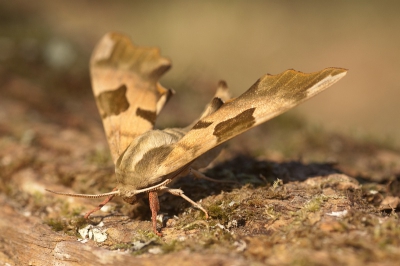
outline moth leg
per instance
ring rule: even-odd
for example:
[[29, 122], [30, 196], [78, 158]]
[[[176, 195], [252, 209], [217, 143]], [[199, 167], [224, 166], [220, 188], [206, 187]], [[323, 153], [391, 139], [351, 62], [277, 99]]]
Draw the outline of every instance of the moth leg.
[[150, 191], [148, 194], [150, 207], [152, 214], [152, 225], [154, 233], [158, 235], [158, 236], [162, 236], [162, 233], [158, 232], [157, 229], [157, 214], [160, 208], [158, 196], [158, 193], [155, 191]]
[[194, 175], [195, 178], [203, 179], [214, 182], [219, 183], [237, 183], [239, 182], [233, 181], [223, 180], [219, 180], [211, 178], [196, 170], [192, 168], [190, 169], [190, 173]]
[[[94, 209], [86, 213], [84, 217], [85, 219], [89, 219], [89, 216], [93, 213], [99, 210], [110, 201], [112, 200], [115, 195], [111, 195], [109, 196]], [[113, 191], [117, 190], [117, 188], [115, 188], [111, 191]]]
[[195, 202], [185, 195], [183, 191], [181, 189], [177, 189], [167, 188], [167, 187], [162, 190], [171, 193], [173, 195], [182, 197], [184, 199], [189, 202], [194, 206], [201, 210], [205, 213], [206, 219], [210, 218], [206, 210], [199, 204]]

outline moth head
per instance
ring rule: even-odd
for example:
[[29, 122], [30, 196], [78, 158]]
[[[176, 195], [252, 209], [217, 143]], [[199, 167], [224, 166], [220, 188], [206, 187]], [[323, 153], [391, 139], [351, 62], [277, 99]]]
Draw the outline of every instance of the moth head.
[[121, 184], [117, 186], [117, 188], [119, 192], [119, 196], [126, 202], [130, 204], [132, 204], [139, 200], [141, 198], [142, 198], [144, 193], [138, 194], [137, 191], [133, 187], [128, 185], [123, 185]]

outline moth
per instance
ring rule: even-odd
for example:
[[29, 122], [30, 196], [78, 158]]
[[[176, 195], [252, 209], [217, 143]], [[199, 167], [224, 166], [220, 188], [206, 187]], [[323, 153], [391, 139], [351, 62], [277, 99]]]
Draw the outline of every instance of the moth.
[[160, 77], [172, 66], [170, 60], [161, 56], [158, 49], [135, 46], [127, 36], [117, 33], [108, 33], [98, 43], [91, 56], [90, 67], [93, 92], [106, 134], [115, 168], [117, 186], [113, 191], [97, 195], [77, 194], [49, 191], [57, 194], [76, 197], [96, 198], [107, 197], [100, 205], [86, 214], [85, 219], [106, 204], [115, 196], [119, 196], [131, 204], [143, 197], [148, 197], [152, 216], [152, 229], [158, 236], [163, 235], [157, 229], [156, 217], [159, 210], [158, 195], [167, 192], [181, 197], [204, 212], [207, 219], [209, 214], [203, 207], [186, 196], [182, 190], [171, 188], [171, 184], [180, 178], [191, 174], [199, 178], [210, 179], [197, 170], [206, 167], [220, 152], [222, 143], [288, 110], [329, 87], [346, 75], [347, 70], [342, 68], [328, 68], [312, 73], [304, 73], [293, 70], [289, 70], [277, 75], [266, 75], [257, 80], [248, 90], [238, 97], [231, 99], [227, 85], [224, 81], [220, 81], [214, 97], [197, 120], [185, 128], [155, 129], [156, 118], [174, 92], [170, 89], [164, 88], [159, 82]]

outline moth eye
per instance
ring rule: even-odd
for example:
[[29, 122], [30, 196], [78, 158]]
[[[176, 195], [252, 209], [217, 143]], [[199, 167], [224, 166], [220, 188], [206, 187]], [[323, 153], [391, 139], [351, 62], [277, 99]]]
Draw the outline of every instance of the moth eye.
[[127, 110], [130, 106], [126, 96], [127, 86], [123, 85], [121, 86], [115, 90], [111, 90], [103, 92], [96, 97], [96, 101], [100, 111], [103, 119], [109, 116], [114, 115], [118, 115], [123, 112]]

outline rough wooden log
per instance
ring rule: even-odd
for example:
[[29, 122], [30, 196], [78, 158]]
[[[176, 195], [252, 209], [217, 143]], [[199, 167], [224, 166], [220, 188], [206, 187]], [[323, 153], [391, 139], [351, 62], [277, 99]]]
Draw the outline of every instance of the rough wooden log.
[[202, 265], [238, 265], [244, 265], [243, 259], [221, 255], [207, 255], [193, 254], [185, 251], [161, 256], [134, 257], [127, 252], [106, 250], [108, 249], [98, 247], [91, 241], [84, 243], [77, 241], [76, 237], [68, 236], [62, 233], [55, 232], [38, 218], [33, 216], [25, 216], [14, 209], [8, 202], [7, 198], [3, 194], [0, 197], [0, 204], [2, 208], [0, 222], [0, 265], [34, 265], [41, 266], [60, 265], [71, 266], [94, 265], [174, 265], [192, 265], [196, 262], [201, 262]]

